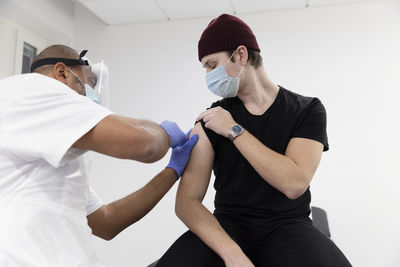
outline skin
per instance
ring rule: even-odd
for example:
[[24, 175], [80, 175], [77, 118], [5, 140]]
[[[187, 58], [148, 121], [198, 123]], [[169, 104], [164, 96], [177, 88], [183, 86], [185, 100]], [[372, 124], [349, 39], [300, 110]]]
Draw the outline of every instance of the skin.
[[152, 209], [172, 187], [176, 182], [178, 177], [174, 169], [168, 168], [167, 167], [156, 176], [147, 184], [142, 188], [121, 199], [101, 207], [93, 213], [87, 216], [88, 223], [92, 230], [93, 234], [106, 240], [111, 240], [122, 231], [126, 228], [138, 221], [151, 211]]
[[[168, 150], [171, 141], [169, 137], [159, 125], [148, 121], [134, 119], [116, 115], [109, 115], [101, 121], [92, 129], [73, 144], [74, 147], [82, 149], [96, 151], [96, 152], [119, 158], [135, 160], [148, 163], [154, 162], [162, 158]], [[68, 67], [59, 61], [46, 75], [53, 78], [63, 83], [68, 86], [79, 94], [85, 95], [85, 91], [84, 84], [86, 81], [83, 71], [87, 72], [87, 67], [76, 66]], [[79, 79], [71, 72], [72, 70], [79, 78]]]
[[[149, 121], [141, 120], [114, 115], [109, 115], [101, 121], [93, 128], [73, 144], [73, 147], [82, 149], [95, 151], [107, 155], [123, 159], [129, 159], [149, 163], [159, 160], [165, 155], [169, 148], [171, 140], [165, 132], [159, 125]], [[87, 217], [88, 223], [92, 230], [93, 234], [106, 240], [110, 240], [122, 231], [145, 216], [160, 200], [170, 189], [175, 183], [178, 177], [176, 171], [170, 168], [166, 168], [157, 175], [148, 183], [142, 188], [123, 198], [101, 207]], [[51, 77], [63, 83], [68, 86], [79, 94], [85, 95], [84, 83], [95, 84], [95, 78], [90, 71], [90, 67], [82, 66], [74, 66], [68, 67], [62, 62], [47, 68], [41, 74]], [[72, 70], [79, 78], [73, 75]], [[88, 77], [87, 82], [84, 77]]]
[[[208, 187], [215, 154], [211, 145], [199, 122], [193, 129], [192, 134], [199, 134], [199, 140], [192, 152], [191, 157], [179, 185], [175, 210], [177, 215], [188, 227], [194, 233], [223, 259], [227, 267], [247, 267], [254, 266], [238, 245], [232, 240], [209, 210], [201, 203]], [[284, 156], [265, 146], [246, 130], [242, 135], [234, 139], [233, 143], [241, 153], [264, 180], [291, 199], [295, 199], [302, 195], [308, 187], [320, 161], [324, 145], [318, 142], [303, 138], [291, 138]], [[257, 115], [263, 114], [273, 103], [280, 88], [270, 80], [262, 66], [256, 69], [248, 63], [248, 53], [246, 47], [239, 46], [234, 57], [234, 62], [228, 61], [229, 56], [225, 51], [204, 56], [201, 61], [207, 73], [217, 67], [225, 64], [228, 75], [234, 77], [238, 75], [242, 67], [238, 96], [250, 113]], [[229, 112], [220, 107], [216, 107], [203, 112], [198, 116], [197, 120], [203, 120], [206, 127], [227, 138], [232, 126], [236, 124]]]

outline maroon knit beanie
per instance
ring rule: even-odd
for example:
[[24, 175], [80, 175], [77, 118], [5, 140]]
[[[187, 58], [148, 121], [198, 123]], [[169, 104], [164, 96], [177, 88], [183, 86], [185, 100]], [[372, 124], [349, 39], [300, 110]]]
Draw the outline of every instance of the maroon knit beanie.
[[237, 17], [227, 14], [223, 14], [211, 21], [205, 30], [204, 30], [198, 43], [198, 56], [200, 61], [205, 56], [216, 52], [232, 50], [236, 49], [238, 46], [243, 45], [248, 49], [252, 49], [260, 52], [260, 49], [257, 43], [256, 38], [248, 25]]

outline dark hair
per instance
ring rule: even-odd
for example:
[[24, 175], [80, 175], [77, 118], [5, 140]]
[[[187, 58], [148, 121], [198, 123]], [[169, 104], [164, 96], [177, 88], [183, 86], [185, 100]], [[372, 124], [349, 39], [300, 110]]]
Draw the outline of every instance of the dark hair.
[[[262, 65], [263, 61], [262, 57], [259, 51], [258, 51], [251, 49], [247, 49], [248, 53], [248, 61], [253, 67], [257, 69], [258, 67]], [[237, 50], [229, 50], [225, 52], [227, 52], [229, 56], [229, 57]], [[232, 56], [231, 61], [234, 62], [234, 57], [233, 58]]]

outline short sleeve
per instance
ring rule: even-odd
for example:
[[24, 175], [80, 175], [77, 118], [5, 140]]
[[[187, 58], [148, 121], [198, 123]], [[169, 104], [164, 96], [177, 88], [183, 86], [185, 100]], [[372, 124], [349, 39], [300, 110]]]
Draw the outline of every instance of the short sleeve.
[[112, 112], [105, 108], [95, 103], [88, 98], [77, 93], [62, 83], [52, 78], [38, 74], [28, 74], [24, 80], [20, 81], [18, 85], [13, 88], [13, 92], [3, 113], [3, 137], [8, 151], [16, 156], [29, 161], [41, 159], [45, 160], [56, 168], [79, 156], [85, 152], [76, 148], [70, 148], [76, 141]]
[[104, 205], [104, 203], [95, 191], [90, 187], [89, 188], [89, 195], [87, 207], [87, 216], [91, 214], [97, 210], [102, 206]]
[[[206, 125], [202, 119], [200, 122], [203, 129], [211, 144], [215, 153], [217, 153], [218, 149], [218, 145], [220, 141], [221, 137], [220, 135], [211, 130], [204, 126]], [[220, 106], [220, 101], [216, 102], [214, 102], [209, 109], [219, 106]]]
[[321, 102], [318, 98], [314, 98], [304, 112], [299, 118], [299, 121], [293, 133], [293, 137], [298, 137], [310, 139], [317, 141], [323, 144], [324, 148], [323, 151], [329, 150], [329, 147], [327, 133], [327, 119], [326, 112], [325, 108]]

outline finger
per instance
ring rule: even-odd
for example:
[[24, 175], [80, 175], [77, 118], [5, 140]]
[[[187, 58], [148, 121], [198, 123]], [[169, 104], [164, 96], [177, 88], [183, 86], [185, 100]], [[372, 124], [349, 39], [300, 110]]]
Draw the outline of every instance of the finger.
[[204, 123], [208, 123], [211, 119], [211, 114], [206, 115], [203, 119]]
[[202, 111], [204, 112], [200, 113], [196, 120], [196, 121], [200, 121], [201, 120], [208, 114], [208, 110], [206, 111]]
[[202, 119], [206, 116], [210, 114], [216, 110], [216, 108], [211, 108], [209, 109], [208, 109], [200, 113], [200, 114], [196, 120], [197, 121]]
[[192, 127], [186, 134], [186, 137], [189, 138], [191, 133], [193, 129]]
[[186, 145], [192, 149], [195, 144], [197, 143], [199, 136], [196, 134], [195, 134], [187, 141]]

